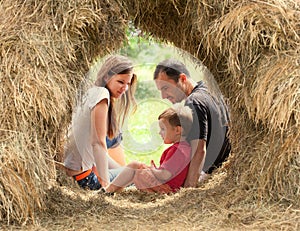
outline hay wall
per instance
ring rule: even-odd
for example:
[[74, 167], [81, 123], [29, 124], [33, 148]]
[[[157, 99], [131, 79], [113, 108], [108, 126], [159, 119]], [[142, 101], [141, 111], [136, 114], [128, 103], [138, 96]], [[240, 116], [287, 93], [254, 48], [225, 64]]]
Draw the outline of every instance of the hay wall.
[[84, 1], [80, 0], [68, 1], [7, 1], [0, 1], [0, 50], [0, 90], [1, 126], [0, 131], [1, 142], [0, 151], [1, 155], [0, 200], [0, 220], [9, 222], [22, 222], [34, 218], [35, 210], [43, 208], [44, 193], [50, 182], [55, 180], [56, 174], [53, 159], [60, 159], [61, 139], [65, 134], [65, 130], [70, 120], [71, 110], [77, 87], [80, 83], [94, 58], [105, 54], [112, 50], [119, 48], [125, 39], [125, 31], [127, 24], [127, 16], [118, 1]]
[[160, 39], [173, 42], [177, 46], [189, 52], [200, 59], [214, 75], [222, 91], [229, 100], [231, 108], [232, 119], [231, 124], [232, 132], [233, 150], [228, 172], [228, 181], [234, 181], [237, 188], [249, 189], [249, 197], [264, 200], [283, 200], [293, 204], [300, 205], [300, 176], [299, 172], [300, 162], [300, 66], [300, 1], [280, 1], [276, 0], [256, 1], [214, 0], [192, 1], [141, 1], [132, 1], [131, 7], [136, 26]]
[[[61, 148], [61, 139], [70, 120], [71, 109], [76, 90], [94, 58], [98, 55], [102, 56], [120, 47], [125, 38], [125, 29], [129, 19], [133, 19], [134, 23], [143, 30], [164, 41], [169, 41], [199, 58], [211, 70], [219, 84], [221, 89], [230, 102], [232, 118], [232, 128], [233, 154], [226, 168], [228, 172], [228, 184], [231, 190], [242, 188], [249, 191], [244, 199], [284, 200], [299, 206], [299, 169], [300, 165], [299, 152], [300, 101], [299, 46], [299, 3], [291, 1], [237, 1], [233, 0], [219, 1], [214, 0], [190, 1], [163, 0], [151, 1], [146, 0], [100, 1], [87, 0], [59, 1], [14, 1], [2, 0], [0, 4], [0, 39], [1, 43], [0, 64], [0, 90], [2, 115], [0, 123], [1, 142], [0, 219], [7, 222], [23, 222], [34, 218], [36, 209], [42, 209], [47, 183], [55, 180], [55, 167], [52, 160], [59, 157], [58, 153]], [[225, 191], [229, 190], [223, 185]]]

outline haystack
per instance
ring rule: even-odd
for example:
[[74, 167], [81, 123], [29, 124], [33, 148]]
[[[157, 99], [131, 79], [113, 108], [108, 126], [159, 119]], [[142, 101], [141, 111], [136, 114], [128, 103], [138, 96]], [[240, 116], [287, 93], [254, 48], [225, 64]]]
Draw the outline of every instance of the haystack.
[[[49, 181], [53, 188], [58, 187], [54, 160], [59, 160], [63, 137], [70, 120], [76, 90], [84, 78], [86, 71], [97, 56], [103, 56], [121, 47], [129, 20], [133, 21], [136, 26], [159, 40], [170, 42], [198, 58], [213, 74], [222, 92], [228, 99], [231, 111], [231, 135], [233, 150], [228, 162], [218, 171], [207, 185], [195, 190], [187, 190], [171, 199], [186, 198], [189, 203], [179, 203], [182, 226], [177, 226], [174, 222], [174, 227], [193, 227], [194, 218], [201, 218], [200, 213], [191, 203], [201, 205], [202, 211], [217, 216], [226, 216], [227, 220], [233, 217], [238, 220], [238, 213], [242, 213], [240, 208], [247, 207], [247, 214], [239, 224], [248, 225], [258, 217], [263, 218], [262, 214], [256, 216], [253, 210], [259, 204], [280, 202], [280, 215], [288, 215], [293, 222], [299, 218], [300, 190], [300, 77], [300, 6], [299, 1], [288, 0], [284, 1], [272, 0], [261, 1], [209, 0], [195, 1], [160, 0], [152, 1], [145, 0], [101, 1], [82, 0], [62, 1], [14, 1], [2, 0], [0, 4], [0, 29], [1, 46], [0, 63], [1, 67], [0, 82], [1, 107], [2, 111], [0, 132], [1, 136], [0, 218], [7, 223], [32, 221], [37, 217], [36, 212], [44, 210], [49, 213], [49, 208], [52, 200], [66, 199], [77, 200], [76, 196], [61, 195], [65, 189], [56, 196], [57, 189], [51, 191]], [[90, 206], [96, 202], [102, 209], [110, 206], [106, 203], [113, 204], [110, 208], [127, 216], [141, 218], [145, 211], [149, 212], [149, 219], [163, 214], [160, 206], [146, 210], [142, 208], [138, 212], [130, 210], [131, 214], [125, 213], [122, 206], [118, 207], [111, 202], [102, 202], [99, 198], [83, 200]], [[61, 217], [60, 211], [70, 213], [70, 205], [67, 211], [62, 209], [66, 204], [51, 209]], [[229, 213], [224, 209], [235, 205], [235, 213]], [[130, 221], [129, 227], [140, 227], [135, 223]], [[177, 204], [169, 201], [169, 207], [173, 207]], [[104, 213], [101, 209], [100, 216], [105, 221]], [[109, 215], [114, 217], [115, 213], [110, 210]], [[280, 220], [287, 228], [292, 227]], [[156, 227], [149, 223], [146, 228]], [[145, 203], [157, 200], [152, 198]], [[74, 206], [79, 205], [75, 202], [70, 202]], [[183, 216], [190, 213], [191, 217]], [[222, 227], [221, 221], [218, 227]]]
[[144, 1], [134, 1], [130, 8], [134, 10], [136, 26], [164, 40], [171, 41], [177, 46], [189, 52], [200, 59], [203, 63], [212, 72], [222, 91], [229, 100], [232, 114], [231, 127], [231, 134], [234, 145], [228, 175], [234, 180], [238, 187], [245, 187], [252, 189], [251, 196], [259, 199], [276, 200], [287, 200], [294, 204], [299, 205], [300, 199], [299, 189], [300, 183], [299, 169], [300, 165], [300, 113], [299, 109], [300, 85], [300, 1], [184, 1]]
[[29, 218], [34, 218], [34, 211], [38, 208], [43, 209], [44, 193], [48, 187], [48, 182], [57, 179], [53, 159], [60, 160], [58, 153], [61, 148], [61, 140], [70, 121], [70, 117], [76, 90], [96, 56], [102, 56], [121, 45], [125, 39], [125, 29], [127, 25], [127, 14], [117, 2], [107, 3], [100, 1], [33, 1], [1, 1], [0, 6], [1, 17], [0, 21], [1, 53], [1, 107], [2, 111], [1, 122], [1, 175], [0, 179], [1, 193], [0, 218], [9, 221], [25, 221]]

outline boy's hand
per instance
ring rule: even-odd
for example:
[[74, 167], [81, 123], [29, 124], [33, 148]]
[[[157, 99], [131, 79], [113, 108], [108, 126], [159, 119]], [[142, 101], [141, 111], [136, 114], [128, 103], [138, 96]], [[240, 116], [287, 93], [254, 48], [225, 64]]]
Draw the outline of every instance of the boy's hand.
[[153, 160], [151, 160], [151, 167], [154, 167], [156, 170], [157, 168]]

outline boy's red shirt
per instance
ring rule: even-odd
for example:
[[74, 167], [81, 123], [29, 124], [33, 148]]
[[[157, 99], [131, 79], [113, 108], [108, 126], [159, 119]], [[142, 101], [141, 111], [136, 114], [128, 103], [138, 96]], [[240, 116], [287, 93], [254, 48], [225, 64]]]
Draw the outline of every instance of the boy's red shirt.
[[189, 143], [185, 141], [181, 141], [183, 142], [179, 142], [175, 143], [164, 151], [160, 159], [160, 165], [158, 169], [164, 169], [168, 171], [172, 174], [172, 178], [170, 180], [166, 182], [172, 189], [176, 190], [183, 186], [185, 180], [188, 173], [189, 164], [191, 159], [191, 147]]

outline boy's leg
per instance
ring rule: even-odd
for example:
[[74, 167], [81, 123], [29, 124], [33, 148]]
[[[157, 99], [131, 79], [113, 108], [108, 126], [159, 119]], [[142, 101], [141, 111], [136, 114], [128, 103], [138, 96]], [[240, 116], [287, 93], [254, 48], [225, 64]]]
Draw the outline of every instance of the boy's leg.
[[167, 184], [165, 184], [159, 181], [155, 176], [149, 167], [143, 167], [136, 171], [133, 181], [137, 189], [138, 189], [145, 192], [164, 193], [168, 193], [176, 191], [174, 190]]
[[136, 169], [138, 169], [140, 165], [140, 163], [135, 161], [133, 162], [132, 162], [125, 167], [123, 169], [116, 177], [106, 188], [105, 190], [108, 192], [114, 192], [119, 191], [125, 187], [132, 183], [135, 173]]

